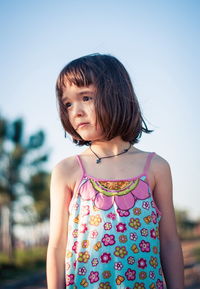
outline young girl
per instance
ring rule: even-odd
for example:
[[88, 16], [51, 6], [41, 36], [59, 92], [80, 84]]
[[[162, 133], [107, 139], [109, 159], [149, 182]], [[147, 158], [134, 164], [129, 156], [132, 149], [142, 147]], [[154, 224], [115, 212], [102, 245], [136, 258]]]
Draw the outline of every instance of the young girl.
[[50, 234], [47, 257], [47, 275], [48, 289], [79, 289], [83, 288], [92, 289], [157, 289], [164, 288], [164, 277], [168, 289], [183, 289], [183, 263], [181, 247], [177, 234], [172, 197], [172, 185], [170, 169], [167, 162], [155, 153], [144, 152], [134, 146], [141, 136], [142, 132], [150, 133], [142, 117], [139, 105], [128, 74], [124, 67], [116, 58], [109, 55], [94, 54], [79, 58], [69, 63], [61, 72], [58, 78], [56, 88], [61, 120], [64, 129], [70, 134], [77, 145], [87, 145], [87, 149], [79, 155], [66, 158], [57, 164], [53, 170], [51, 180], [51, 194]]

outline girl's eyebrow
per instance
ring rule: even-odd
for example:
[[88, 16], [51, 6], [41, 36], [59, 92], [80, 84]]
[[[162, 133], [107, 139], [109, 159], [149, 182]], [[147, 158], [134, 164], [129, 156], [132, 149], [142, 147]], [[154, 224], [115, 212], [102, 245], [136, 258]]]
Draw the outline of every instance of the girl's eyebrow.
[[[77, 95], [82, 95], [87, 94], [94, 95], [94, 92], [90, 90], [85, 90], [78, 92]], [[62, 96], [62, 101], [70, 99], [66, 96], [64, 96], [63, 98]]]

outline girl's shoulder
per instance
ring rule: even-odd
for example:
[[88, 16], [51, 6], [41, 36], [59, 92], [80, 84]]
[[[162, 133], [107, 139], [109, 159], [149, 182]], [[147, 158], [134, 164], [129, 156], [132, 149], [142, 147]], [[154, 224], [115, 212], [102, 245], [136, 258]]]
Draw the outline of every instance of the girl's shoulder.
[[70, 190], [73, 190], [74, 187], [77, 179], [81, 177], [81, 171], [75, 155], [72, 156], [68, 157], [60, 161], [53, 167], [52, 171], [52, 175], [56, 175], [58, 180], [59, 179], [62, 180], [62, 181], [66, 187], [67, 186]]
[[153, 175], [156, 183], [160, 181], [161, 179], [163, 182], [163, 178], [169, 179], [170, 181], [171, 177], [171, 169], [169, 163], [166, 159], [161, 156], [157, 154], [156, 153], [152, 159], [150, 171]]

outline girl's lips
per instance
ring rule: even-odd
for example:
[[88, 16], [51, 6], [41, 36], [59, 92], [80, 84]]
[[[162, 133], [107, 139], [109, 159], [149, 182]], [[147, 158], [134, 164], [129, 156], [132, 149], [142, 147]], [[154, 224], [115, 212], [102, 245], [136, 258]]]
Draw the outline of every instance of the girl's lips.
[[80, 123], [79, 125], [78, 123], [77, 129], [82, 128], [89, 124], [90, 123]]

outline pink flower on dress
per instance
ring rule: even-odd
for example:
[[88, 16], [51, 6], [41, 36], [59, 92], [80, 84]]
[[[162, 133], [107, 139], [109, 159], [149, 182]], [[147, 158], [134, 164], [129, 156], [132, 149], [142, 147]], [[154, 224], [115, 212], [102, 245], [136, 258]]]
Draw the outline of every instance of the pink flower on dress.
[[120, 217], [124, 217], [125, 216], [126, 217], [130, 215], [130, 212], [127, 210], [120, 210], [118, 207], [117, 211]]
[[117, 219], [116, 218], [116, 214], [112, 213], [108, 213], [110, 214], [107, 214], [107, 217], [112, 219], [113, 220]]
[[150, 243], [143, 240], [142, 240], [139, 245], [139, 247], [140, 247], [142, 252], [150, 252]]
[[94, 283], [98, 281], [99, 279], [99, 273], [97, 272], [91, 271], [89, 277], [88, 277], [90, 281], [90, 283]]
[[150, 232], [151, 238], [156, 239], [156, 233], [155, 229], [151, 229]]
[[104, 253], [99, 257], [101, 258], [101, 262], [104, 263], [108, 263], [111, 259], [110, 255], [112, 254], [108, 253]]
[[89, 215], [90, 212], [89, 205], [86, 205], [82, 207], [81, 216], [82, 217], [88, 215]]
[[152, 271], [150, 271], [149, 275], [151, 279], [155, 279], [155, 273]]
[[91, 262], [92, 264], [92, 266], [97, 266], [99, 262], [97, 258], [93, 258]]
[[143, 269], [147, 267], [146, 260], [142, 258], [141, 257], [138, 261], [138, 267]]
[[70, 275], [66, 275], [66, 286], [73, 285], [74, 283], [74, 276], [76, 275], [72, 274], [68, 274]]
[[157, 287], [155, 288], [162, 289], [164, 288], [163, 281], [162, 282], [159, 278], [156, 283], [156, 284]]
[[[135, 184], [135, 188], [131, 191], [125, 194], [119, 195], [115, 195], [110, 191], [109, 190], [110, 196], [102, 192], [98, 191], [98, 188], [99, 184], [93, 180], [88, 179], [84, 181], [84, 182], [80, 187], [80, 194], [84, 201], [85, 200], [92, 200], [94, 201], [94, 205], [99, 209], [105, 210], [109, 210], [113, 205], [115, 203], [120, 210], [128, 210], [134, 206], [136, 201], [139, 200], [143, 200], [148, 198], [149, 196], [148, 188], [148, 184], [142, 180], [140, 179], [135, 180], [136, 186]], [[92, 183], [93, 181], [97, 187], [95, 189]]]
[[98, 237], [98, 233], [95, 229], [94, 231], [91, 231], [90, 236], [92, 239], [96, 239], [97, 235]]
[[81, 224], [80, 227], [81, 225], [80, 232], [80, 233], [84, 233], [88, 230], [87, 225], [88, 224]]
[[87, 271], [88, 270], [84, 267], [80, 268], [78, 270], [78, 275], [85, 275]]
[[76, 254], [77, 252], [77, 248], [79, 243], [77, 242], [79, 241], [75, 241], [73, 247], [72, 245], [72, 249]]
[[147, 210], [149, 210], [150, 206], [149, 202], [148, 201], [144, 201], [142, 205], [143, 208]]
[[157, 216], [153, 211], [151, 215], [153, 223], [156, 224], [157, 222]]
[[104, 229], [106, 230], [110, 230], [112, 228], [112, 224], [110, 222], [106, 222], [104, 225]]
[[123, 267], [122, 263], [120, 262], [116, 262], [114, 266], [114, 269], [118, 270], [118, 271], [122, 269]]
[[103, 238], [102, 239], [103, 244], [106, 246], [112, 245], [116, 243], [115, 240], [115, 236], [113, 235], [105, 234]]
[[117, 232], [123, 232], [127, 230], [126, 225], [127, 224], [121, 223], [120, 223], [116, 225], [116, 228]]
[[138, 237], [136, 233], [130, 233], [130, 239], [135, 241], [139, 238]]
[[136, 276], [136, 271], [129, 268], [128, 269], [125, 274], [127, 278], [127, 279], [133, 281], [131, 280], [135, 280]]

